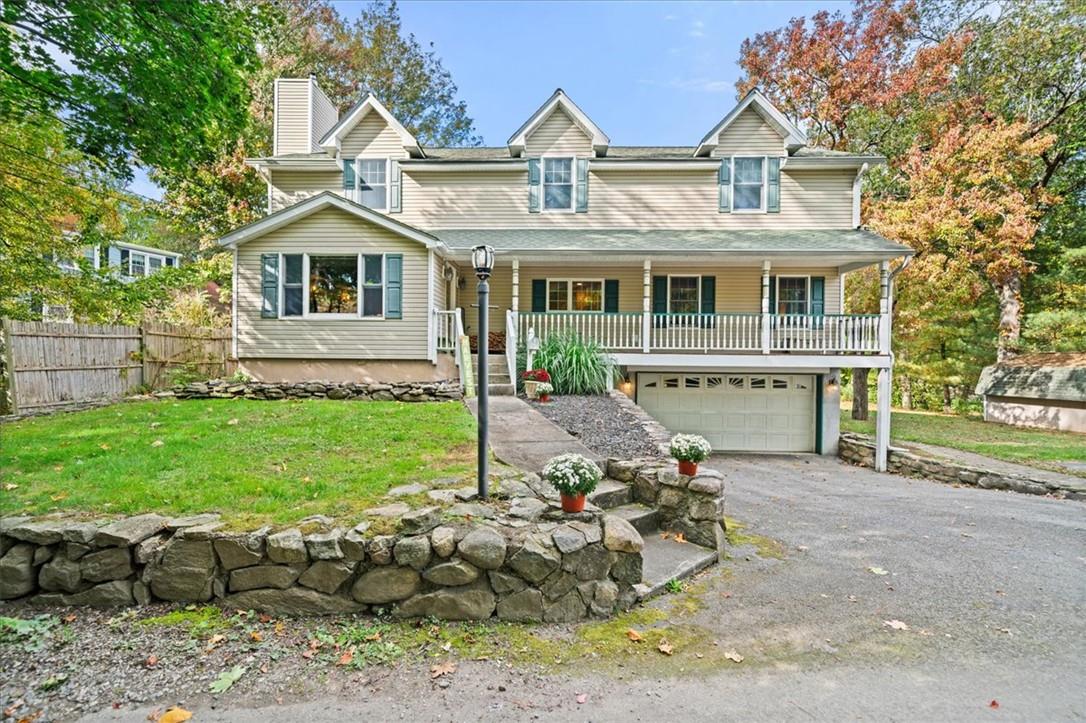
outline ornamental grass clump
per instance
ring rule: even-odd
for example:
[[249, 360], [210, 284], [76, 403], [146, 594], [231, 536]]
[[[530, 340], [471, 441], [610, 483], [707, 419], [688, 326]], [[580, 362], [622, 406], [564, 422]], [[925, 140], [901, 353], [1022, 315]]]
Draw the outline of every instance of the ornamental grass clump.
[[580, 454], [569, 453], [550, 458], [543, 470], [543, 477], [561, 494], [563, 510], [570, 512], [579, 512], [583, 510], [586, 495], [594, 491], [602, 477], [602, 472], [595, 462]]
[[669, 453], [678, 461], [680, 473], [690, 475], [696, 474], [698, 463], [702, 462], [711, 454], [712, 448], [708, 441], [699, 435], [687, 434], [676, 434], [670, 441]]
[[584, 339], [573, 331], [545, 336], [533, 360], [536, 368], [548, 370], [555, 393], [570, 395], [604, 394], [608, 388], [609, 375], [613, 374], [613, 366], [610, 359], [597, 343]]

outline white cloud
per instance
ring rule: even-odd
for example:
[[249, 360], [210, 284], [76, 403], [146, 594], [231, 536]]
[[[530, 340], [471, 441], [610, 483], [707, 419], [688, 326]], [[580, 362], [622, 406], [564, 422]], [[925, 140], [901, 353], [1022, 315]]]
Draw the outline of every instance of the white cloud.
[[704, 37], [705, 33], [704, 34], [705, 23], [700, 20], [695, 20], [691, 22], [691, 28], [688, 33], [689, 36], [697, 38]]

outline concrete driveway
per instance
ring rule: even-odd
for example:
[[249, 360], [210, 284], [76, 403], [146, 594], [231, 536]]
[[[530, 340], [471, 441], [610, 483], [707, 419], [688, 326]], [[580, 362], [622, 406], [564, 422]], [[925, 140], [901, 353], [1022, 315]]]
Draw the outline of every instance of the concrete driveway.
[[452, 720], [718, 720], [725, 717], [759, 721], [914, 720], [1042, 721], [1082, 719], [1086, 711], [1086, 504], [939, 484], [876, 473], [819, 457], [726, 457], [710, 462], [730, 479], [728, 515], [744, 522], [752, 544], [733, 549], [734, 560], [704, 576], [688, 594], [663, 597], [652, 603], [672, 615], [671, 623], [695, 627], [697, 650], [732, 649], [744, 656], [743, 662], [701, 666], [696, 653], [646, 656], [603, 672], [603, 663], [544, 673], [537, 668], [491, 661], [464, 661], [448, 689], [434, 686], [424, 668], [400, 670], [374, 684], [330, 687], [274, 705], [259, 700], [220, 702], [218, 710], [200, 705], [200, 721], [342, 720], [346, 718]]

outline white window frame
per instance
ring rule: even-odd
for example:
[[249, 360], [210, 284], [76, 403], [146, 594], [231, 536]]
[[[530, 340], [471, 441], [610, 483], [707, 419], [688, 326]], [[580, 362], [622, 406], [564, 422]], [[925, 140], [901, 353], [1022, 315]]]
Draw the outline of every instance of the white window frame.
[[[307, 317], [308, 301], [308, 291], [307, 254], [280, 252], [278, 260], [278, 267], [277, 301], [278, 319], [301, 319]], [[302, 292], [302, 315], [284, 315], [285, 307], [284, 303], [285, 297], [286, 279], [285, 256], [302, 255], [302, 277], [300, 285]]]
[[[804, 302], [805, 306], [805, 310], [798, 315], [810, 315], [811, 301], [811, 275], [793, 274], [776, 275], [774, 282], [775, 286], [775, 292], [774, 294], [778, 308], [771, 310], [771, 314], [780, 315], [779, 308], [782, 301], [780, 283], [782, 279], [803, 279], [805, 282], [805, 298]], [[786, 315], [797, 315], [796, 312], [786, 312]]]
[[[702, 306], [702, 275], [682, 273], [668, 274], [667, 279], [667, 312], [669, 315], [673, 313], [693, 313], [700, 314]], [[671, 282], [672, 278], [697, 278], [697, 301], [696, 305], [697, 311], [693, 312], [671, 312]]]
[[[177, 268], [179, 264], [177, 262], [177, 257], [158, 254], [140, 250], [125, 248], [128, 252], [128, 260], [127, 267], [124, 271], [125, 275], [132, 278], [143, 277], [147, 277], [165, 268]], [[137, 274], [132, 271], [132, 265], [133, 257], [137, 254], [144, 258], [144, 270], [142, 274]], [[151, 257], [159, 259], [160, 265], [156, 272], [150, 272], [150, 261]], [[174, 264], [171, 266], [166, 263], [168, 258], [174, 258]]]
[[391, 187], [391, 157], [369, 156], [361, 154], [354, 158], [354, 186], [353, 191], [355, 197], [351, 200], [360, 205], [364, 205], [361, 201], [361, 181], [360, 166], [362, 161], [383, 161], [385, 165], [385, 206], [380, 208], [366, 206], [372, 210], [384, 213], [388, 213], [390, 205]]
[[[383, 252], [362, 252], [351, 254], [332, 252], [313, 253], [314, 256], [356, 256], [357, 297], [355, 313], [336, 313], [310, 312], [310, 252], [302, 252], [302, 315], [284, 316], [284, 292], [286, 281], [285, 256], [298, 254], [285, 252], [279, 253], [278, 314], [278, 319], [356, 320], [354, 321], [384, 321], [387, 301], [387, 254]], [[364, 259], [367, 255], [380, 257], [381, 271], [382, 311], [380, 315], [363, 316], [363, 290], [366, 286], [364, 282]]]
[[[561, 154], [548, 154], [540, 157], [540, 212], [545, 213], [574, 213], [576, 208], [576, 194], [577, 190], [576, 165], [577, 160], [576, 156]], [[570, 164], [570, 204], [568, 208], [547, 208], [546, 203], [546, 160], [568, 160]], [[554, 185], [566, 185], [564, 184], [550, 184]]]
[[[546, 282], [546, 312], [551, 313], [550, 287], [552, 282], [565, 282], [567, 286], [566, 292], [567, 310], [554, 310], [552, 313], [605, 314], [606, 302], [606, 287], [605, 280], [601, 278], [587, 278], [547, 277]], [[582, 311], [573, 309], [573, 284], [578, 282], [599, 283], [601, 288], [600, 301], [600, 308], [597, 312], [592, 310]]]
[[[387, 261], [385, 253], [374, 253], [360, 252], [358, 256], [358, 318], [364, 321], [384, 321], [387, 309]], [[367, 316], [363, 314], [364, 302], [363, 291], [366, 286], [364, 276], [364, 260], [365, 256], [380, 256], [381, 280], [380, 286], [382, 299], [381, 314]], [[401, 282], [401, 295], [402, 293], [402, 280]]]
[[[731, 156], [730, 161], [731, 166], [730, 179], [731, 190], [729, 199], [732, 213], [743, 214], [762, 214], [767, 213], [768, 179], [768, 156], [743, 155], [741, 156]], [[735, 208], [736, 186], [737, 174], [735, 160], [758, 159], [761, 159], [762, 178], [761, 183], [760, 205], [759, 209], [743, 209]], [[740, 184], [746, 186], [751, 186], [754, 184]]]

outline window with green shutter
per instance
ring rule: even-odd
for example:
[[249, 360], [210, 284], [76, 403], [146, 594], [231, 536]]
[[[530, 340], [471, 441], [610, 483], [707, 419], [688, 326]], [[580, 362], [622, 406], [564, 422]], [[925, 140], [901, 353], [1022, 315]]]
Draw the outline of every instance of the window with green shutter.
[[541, 209], [541, 180], [540, 159], [533, 158], [528, 160], [528, 179], [529, 201], [529, 213], [539, 213]]
[[767, 213], [780, 213], [780, 158], [767, 158]]
[[589, 162], [587, 158], [578, 158], [576, 161], [576, 192], [575, 211], [578, 213], [585, 213], [588, 209], [588, 185], [589, 173], [588, 168]]
[[343, 190], [354, 191], [356, 183], [355, 176], [355, 163], [354, 159], [343, 159]]
[[386, 306], [384, 315], [386, 319], [402, 319], [402, 296], [403, 256], [399, 254], [390, 254], [385, 257], [387, 274], [385, 292]]
[[278, 314], [278, 274], [279, 254], [261, 254], [261, 282], [262, 296], [261, 317], [266, 318], [276, 318]]
[[718, 208], [721, 213], [731, 213], [731, 158], [724, 158], [721, 161], [718, 173], [718, 183], [719, 193]]

